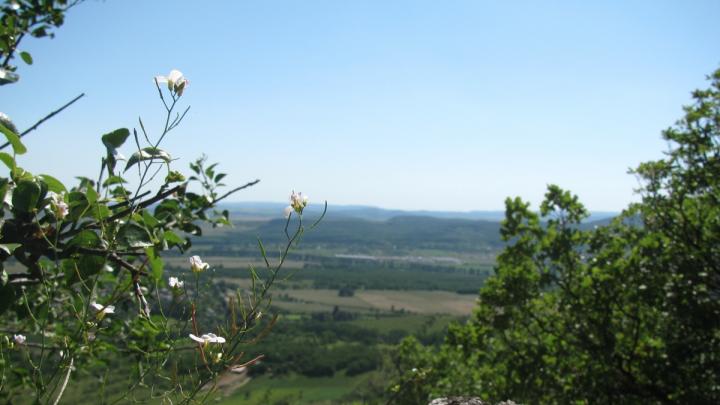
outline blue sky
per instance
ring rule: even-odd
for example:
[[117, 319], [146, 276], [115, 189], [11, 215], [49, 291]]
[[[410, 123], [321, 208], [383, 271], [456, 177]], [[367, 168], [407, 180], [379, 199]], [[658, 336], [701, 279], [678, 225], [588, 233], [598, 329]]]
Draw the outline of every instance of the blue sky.
[[75, 175], [96, 175], [103, 148], [98, 137], [115, 128], [136, 126], [138, 116], [156, 130], [163, 112], [151, 78], [177, 67], [191, 80], [182, 102], [192, 106], [187, 119], [164, 144], [184, 170], [188, 162], [204, 152], [228, 174], [227, 183], [240, 184], [259, 177], [262, 183], [234, 198], [238, 201], [283, 201], [293, 188], [331, 204], [364, 204], [390, 208], [442, 210], [501, 210], [506, 196], [521, 196], [538, 205], [547, 184], [554, 183], [574, 191], [591, 210], [619, 210], [633, 200], [637, 181], [626, 170], [643, 161], [658, 158], [667, 147], [659, 133], [679, 118], [693, 88], [706, 87], [705, 76], [720, 66], [720, 1], [545, 1], [163, 1], [109, 0], [88, 1], [71, 11], [55, 39], [24, 41], [24, 49], [33, 53], [35, 65], [21, 67], [19, 84], [0, 87], [0, 109], [12, 117], [21, 130], [83, 91], [87, 97], [25, 139], [30, 152], [20, 158], [21, 165], [36, 173], [56, 173], [69, 184]]

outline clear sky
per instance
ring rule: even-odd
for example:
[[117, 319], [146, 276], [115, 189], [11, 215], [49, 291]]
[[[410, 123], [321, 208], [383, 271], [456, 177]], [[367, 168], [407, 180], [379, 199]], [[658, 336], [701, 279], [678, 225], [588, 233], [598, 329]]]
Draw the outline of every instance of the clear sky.
[[190, 1], [90, 0], [72, 10], [54, 40], [28, 40], [22, 44], [34, 55], [35, 65], [20, 67], [21, 82], [0, 88], [0, 108], [23, 129], [83, 91], [87, 97], [25, 139], [30, 152], [20, 158], [21, 165], [36, 173], [57, 173], [65, 182], [77, 175], [96, 175], [103, 151], [99, 136], [118, 127], [135, 127], [139, 115], [156, 131], [163, 111], [151, 78], [177, 67], [191, 80], [182, 102], [192, 105], [188, 118], [165, 145], [185, 171], [186, 163], [204, 152], [228, 173], [227, 182], [236, 185], [259, 177], [262, 183], [236, 197], [237, 201], [283, 201], [293, 188], [331, 204], [364, 204], [390, 208], [444, 210], [501, 210], [506, 196], [521, 196], [537, 204], [549, 182], [573, 190], [591, 210], [619, 210], [635, 198], [636, 179], [626, 172], [640, 162], [660, 157], [666, 146], [659, 133], [680, 117], [692, 89], [706, 86], [705, 76], [720, 66], [720, 1], [372, 1]]

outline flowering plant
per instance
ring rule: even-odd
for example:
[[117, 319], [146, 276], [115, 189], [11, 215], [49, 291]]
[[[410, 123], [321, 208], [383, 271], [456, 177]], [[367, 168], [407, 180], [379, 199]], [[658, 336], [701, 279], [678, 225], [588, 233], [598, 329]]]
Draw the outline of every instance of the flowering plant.
[[[261, 242], [260, 251], [267, 271], [261, 275], [251, 268], [253, 287], [236, 291], [219, 317], [211, 317], [204, 306], [227, 295], [212, 283], [212, 265], [193, 255], [185, 271], [167, 276], [163, 258], [170, 250], [184, 255], [192, 247], [192, 238], [202, 235], [201, 222], [214, 226], [231, 226], [228, 210], [219, 210], [217, 204], [237, 192], [258, 183], [258, 179], [222, 193], [224, 173], [215, 173], [215, 164], [207, 165], [205, 156], [190, 164], [191, 175], [187, 177], [174, 169], [170, 153], [163, 149], [163, 140], [183, 122], [190, 107], [180, 109], [189, 82], [179, 70], [172, 70], [168, 76], [157, 76], [154, 81], [162, 104], [164, 124], [154, 136], [140, 118], [137, 129], [119, 128], [100, 137], [106, 151], [96, 177], [81, 177], [79, 183], [71, 188], [50, 174], [33, 174], [20, 167], [17, 157], [27, 152], [21, 138], [30, 131], [19, 132], [8, 116], [0, 113], [0, 133], [9, 141], [0, 148], [0, 160], [8, 169], [0, 175], [0, 403], [14, 403], [18, 398], [33, 397], [37, 403], [58, 403], [67, 390], [73, 390], [71, 377], [77, 369], [101, 382], [101, 402], [132, 397], [170, 403], [197, 403], [211, 398], [220, 374], [249, 367], [259, 359], [243, 359], [244, 347], [265, 334], [278, 318], [272, 317], [262, 329], [259, 325], [260, 316], [269, 309], [271, 289], [290, 250], [304, 231], [301, 209], [292, 232], [285, 226], [286, 241], [276, 262], [267, 256]], [[6, 3], [0, 20], [50, 10], [30, 7], [33, 1], [20, 2], [17, 8]], [[104, 364], [117, 362], [120, 354], [130, 383], [108, 374]], [[67, 1], [47, 2], [63, 11]], [[129, 149], [127, 160], [119, 151]], [[12, 61], [14, 50], [6, 55]]]

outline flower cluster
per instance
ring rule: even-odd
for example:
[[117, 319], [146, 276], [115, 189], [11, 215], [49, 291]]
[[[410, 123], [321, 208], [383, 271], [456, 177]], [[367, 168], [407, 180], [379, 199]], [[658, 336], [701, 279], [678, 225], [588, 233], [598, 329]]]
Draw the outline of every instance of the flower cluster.
[[168, 283], [171, 289], [179, 289], [183, 287], [184, 283], [184, 281], [180, 281], [177, 277], [170, 277]]
[[284, 213], [286, 218], [290, 218], [289, 217], [293, 211], [299, 215], [303, 213], [304, 208], [308, 205], [309, 199], [307, 196], [303, 196], [301, 192], [295, 193], [297, 192], [293, 191], [290, 196], [290, 205], [285, 208]]
[[189, 82], [180, 71], [174, 69], [166, 76], [159, 75], [155, 77], [156, 83], [167, 83], [168, 88], [170, 91], [178, 96], [182, 96], [185, 87], [189, 85]]

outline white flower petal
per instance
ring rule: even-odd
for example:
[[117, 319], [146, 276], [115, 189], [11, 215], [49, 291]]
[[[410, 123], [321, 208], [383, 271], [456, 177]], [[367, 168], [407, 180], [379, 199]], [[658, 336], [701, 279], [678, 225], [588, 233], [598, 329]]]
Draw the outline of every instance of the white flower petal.
[[169, 82], [176, 84], [183, 79], [183, 75], [180, 71], [173, 69], [170, 73], [167, 78]]

